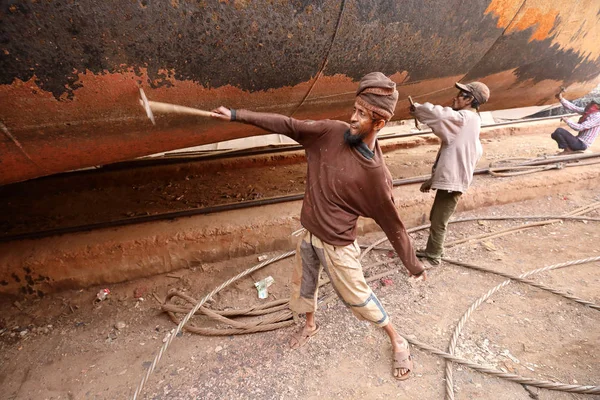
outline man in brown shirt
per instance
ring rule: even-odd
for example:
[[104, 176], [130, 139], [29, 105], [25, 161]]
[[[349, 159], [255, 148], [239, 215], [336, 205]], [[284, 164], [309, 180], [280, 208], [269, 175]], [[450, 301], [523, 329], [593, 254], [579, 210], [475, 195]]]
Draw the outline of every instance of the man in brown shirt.
[[392, 195], [392, 176], [383, 161], [382, 153], [377, 141], [377, 134], [393, 116], [398, 96], [394, 82], [381, 73], [376, 72], [365, 75], [360, 82], [350, 124], [336, 120], [304, 121], [276, 114], [228, 109], [222, 106], [213, 111], [220, 119], [251, 124], [273, 133], [283, 134], [295, 140], [305, 148], [308, 168], [304, 202], [301, 213], [301, 222], [306, 232], [298, 247], [296, 267], [293, 272], [290, 308], [297, 313], [306, 313], [306, 324], [291, 340], [292, 349], [302, 346], [320, 329], [315, 320], [319, 274], [322, 266], [329, 276], [333, 286], [340, 297], [359, 319], [368, 320], [383, 328], [390, 337], [394, 354], [394, 377], [401, 380], [407, 379], [412, 368], [412, 361], [406, 340], [396, 332], [385, 310], [366, 282], [359, 259], [360, 250], [356, 241], [356, 224], [359, 216], [372, 218], [380, 225], [412, 277], [426, 278], [425, 268], [417, 258], [409, 237], [396, 209]]

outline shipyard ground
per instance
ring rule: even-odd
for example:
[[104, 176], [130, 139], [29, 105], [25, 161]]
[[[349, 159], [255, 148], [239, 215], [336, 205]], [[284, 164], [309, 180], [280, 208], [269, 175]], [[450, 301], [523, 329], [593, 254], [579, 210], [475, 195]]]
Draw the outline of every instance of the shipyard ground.
[[[36, 259], [39, 269], [29, 273], [35, 277], [57, 258], [47, 249], [53, 245], [78, 266], [62, 268], [62, 281], [55, 286], [34, 282], [43, 297], [7, 293], [1, 297], [0, 338], [0, 385], [3, 399], [107, 399], [128, 398], [174, 325], [160, 310], [158, 300], [171, 288], [183, 289], [198, 299], [228, 278], [257, 263], [258, 255], [275, 255], [290, 247], [289, 233], [298, 226], [299, 202], [249, 210], [41, 239], [1, 244], [3, 261]], [[407, 382], [396, 382], [391, 375], [391, 348], [383, 331], [359, 321], [338, 301], [316, 313], [323, 330], [300, 350], [290, 351], [286, 342], [297, 327], [244, 336], [205, 337], [186, 333], [176, 339], [146, 385], [143, 399], [359, 399], [442, 399], [444, 395], [444, 361], [414, 347], [415, 372]], [[600, 319], [597, 311], [523, 284], [510, 284], [487, 301], [472, 317], [459, 341], [458, 352], [463, 357], [528, 377], [585, 385], [600, 385]], [[391, 275], [392, 285], [371, 284], [400, 330], [440, 349], [446, 349], [454, 326], [471, 303], [505, 278], [445, 264], [431, 272], [426, 283], [411, 284], [396, 258], [387, 252], [373, 251], [368, 259], [388, 261], [380, 270], [396, 267], [403, 273]], [[590, 166], [555, 170], [512, 178], [479, 177], [463, 200], [458, 216], [561, 215], [600, 200], [600, 167]], [[600, 222], [571, 221], [526, 230], [498, 238], [449, 248], [445, 256], [517, 274], [548, 265], [600, 255]], [[265, 197], [302, 190], [303, 165], [291, 164], [244, 170], [222, 170], [204, 175], [205, 183], [185, 171], [182, 179], [166, 185], [164, 177], [154, 173], [155, 181], [163, 183], [154, 203], [164, 205], [160, 211], [176, 209], [184, 199], [202, 195], [212, 198], [244, 198], [256, 192]], [[130, 182], [126, 185], [103, 185], [80, 197], [86, 200], [63, 205], [51, 195], [31, 204], [54, 204], [54, 215], [73, 223], [92, 222], [108, 211], [119, 214], [136, 213], [135, 200], [121, 192], [127, 186], [134, 192], [154, 189]], [[595, 398], [590, 396], [528, 388], [455, 366], [456, 399], [561, 399]], [[259, 303], [253, 283], [271, 274], [276, 281], [269, 289], [271, 300], [288, 297], [291, 258], [267, 267], [229, 287], [215, 298], [214, 308], [241, 307]], [[507, 134], [483, 138], [486, 155], [481, 165], [506, 157], [534, 157], [556, 151], [545, 130], [524, 135]], [[536, 275], [533, 279], [595, 303], [600, 303], [598, 262]], [[153, 238], [156, 248], [166, 243], [187, 248], [205, 238], [205, 246], [215, 248], [211, 256], [181, 268], [176, 262], [153, 271], [153, 256], [140, 256], [150, 248], [133, 244], [142, 237]], [[395, 179], [427, 173], [438, 145], [423, 138], [419, 146], [402, 146], [385, 154]], [[84, 265], [86, 244], [117, 242], [124, 238], [119, 259], [138, 257], [143, 267], [122, 272], [139, 276], [118, 284], [118, 273], [91, 273], [104, 259], [100, 254]], [[433, 197], [418, 193], [418, 184], [397, 188], [395, 193], [408, 226], [420, 225]], [[524, 224], [517, 221], [476, 222], [451, 225], [448, 241]], [[44, 206], [30, 208], [36, 219], [21, 213], [22, 225], [13, 222], [13, 232], [59, 226], [41, 218]], [[384, 235], [366, 220], [361, 223], [360, 244], [370, 244]], [[103, 302], [93, 303], [97, 291], [108, 286], [112, 294]], [[416, 247], [423, 246], [428, 231], [412, 234]], [[84, 288], [62, 290], [59, 286], [85, 283]], [[270, 247], [264, 243], [274, 235], [282, 238]], [[172, 248], [168, 254], [184, 257], [186, 253]], [[148, 268], [147, 277], [139, 277], [144, 266]], [[597, 209], [586, 215], [600, 217]], [[214, 231], [220, 220], [224, 228]]]

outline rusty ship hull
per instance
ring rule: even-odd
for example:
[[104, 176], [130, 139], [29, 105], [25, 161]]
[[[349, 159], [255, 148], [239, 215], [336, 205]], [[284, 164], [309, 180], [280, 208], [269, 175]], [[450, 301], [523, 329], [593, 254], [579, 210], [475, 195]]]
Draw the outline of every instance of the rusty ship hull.
[[569, 99], [584, 95], [600, 83], [600, 1], [594, 0], [567, 2], [560, 0], [496, 0], [394, 1], [390, 0], [356, 1], [299, 0], [253, 2], [245, 0], [95, 1], [2, 1], [0, 22], [0, 185], [80, 168], [112, 163], [150, 154], [259, 134], [256, 128], [193, 117], [157, 114], [157, 125], [153, 126], [138, 103], [140, 86], [151, 100], [211, 110], [218, 105], [285, 114], [299, 118], [348, 119], [359, 77], [371, 71], [382, 71], [397, 82], [400, 96], [394, 119], [408, 118], [407, 94], [416, 100], [447, 104], [456, 81], [482, 80], [490, 87], [492, 95], [484, 110], [551, 104], [559, 87], [566, 86]]

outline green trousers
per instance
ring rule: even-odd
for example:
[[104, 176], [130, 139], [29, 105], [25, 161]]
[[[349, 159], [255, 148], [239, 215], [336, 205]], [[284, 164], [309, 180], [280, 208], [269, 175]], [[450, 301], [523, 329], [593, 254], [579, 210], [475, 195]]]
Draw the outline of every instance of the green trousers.
[[433, 264], [440, 264], [443, 252], [443, 245], [446, 234], [448, 222], [455, 210], [458, 202], [462, 194], [461, 192], [449, 192], [445, 190], [437, 190], [434, 202], [430, 214], [431, 227], [430, 228], [430, 233], [425, 251], [425, 256], [430, 259]]

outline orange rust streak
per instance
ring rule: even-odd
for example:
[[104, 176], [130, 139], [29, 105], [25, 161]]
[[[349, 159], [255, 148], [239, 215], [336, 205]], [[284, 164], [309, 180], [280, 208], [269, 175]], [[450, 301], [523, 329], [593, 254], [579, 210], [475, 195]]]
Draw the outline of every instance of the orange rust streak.
[[492, 0], [484, 14], [492, 14], [498, 18], [497, 27], [506, 29], [506, 33], [520, 31], [533, 28], [529, 41], [538, 40], [552, 39], [552, 44], [558, 44], [561, 49], [573, 49], [583, 56], [596, 58], [600, 56], [600, 48], [598, 44], [600, 36], [600, 27], [597, 16], [600, 12], [600, 0], [579, 0], [576, 5], [569, 1], [555, 0], [527, 0], [521, 9], [522, 0]]
[[[75, 97], [71, 100], [66, 99], [56, 100], [50, 93], [43, 90], [37, 85], [35, 76], [26, 82], [16, 80], [10, 85], [0, 85], [0, 118], [11, 131], [18, 132], [25, 127], [65, 126], [67, 124], [98, 122], [108, 123], [145, 118], [142, 108], [138, 104], [138, 88], [141, 82], [148, 81], [144, 70], [140, 77], [131, 71], [123, 73], [107, 74], [80, 73], [78, 83], [84, 85], [75, 91]], [[227, 85], [216, 89], [206, 88], [194, 82], [188, 81], [180, 81], [170, 78], [172, 87], [149, 88], [143, 84], [148, 99], [204, 109], [211, 109], [220, 105], [238, 108], [269, 108], [285, 114], [299, 103], [310, 86], [310, 82], [304, 82], [294, 86], [252, 93]], [[168, 76], [173, 76], [166, 71], [162, 71]]]
[[[157, 126], [152, 126], [138, 102], [138, 82], [144, 80], [132, 73], [95, 75], [86, 73], [80, 76], [81, 88], [77, 90], [74, 100], [58, 101], [42, 90], [32, 81], [0, 86], [0, 118], [22, 144], [37, 165], [43, 166], [44, 171], [34, 170], [32, 164], [5, 141], [0, 141], [1, 166], [0, 171], [0, 185], [56, 172], [125, 160], [144, 155], [265, 133], [248, 125], [223, 123], [214, 120], [169, 114], [157, 115]], [[196, 83], [172, 80], [173, 87], [145, 88], [148, 99], [206, 109], [219, 105], [288, 114], [294, 109], [311, 85], [310, 81], [290, 87], [252, 93], [230, 86], [207, 90]], [[357, 83], [347, 76], [339, 74], [320, 78], [306, 102], [298, 111], [297, 118], [321, 119], [325, 118], [349, 120]], [[484, 106], [484, 111], [510, 106], [529, 105], [534, 101], [541, 103], [551, 103], [560, 83], [553, 81], [535, 85], [531, 82], [519, 83], [512, 70], [481, 79], [492, 89], [491, 101]], [[463, 76], [458, 76], [412, 82], [405, 72], [398, 72], [392, 76], [397, 83], [400, 97], [393, 119], [409, 118], [406, 96], [411, 95], [418, 102], [429, 102], [447, 105], [454, 94], [453, 84]], [[581, 91], [597, 86], [598, 81], [582, 83], [576, 90]], [[577, 94], [569, 88], [569, 96]]]
[[[510, 70], [490, 75], [481, 80], [489, 87], [491, 92], [490, 101], [482, 107], [482, 111], [489, 111], [501, 109], [505, 109], [507, 103], [512, 108], [525, 107], [535, 105], [542, 106], [540, 105], [558, 104], [558, 101], [554, 97], [564, 82], [556, 80], [546, 80], [539, 82], [535, 82], [531, 80], [519, 82], [513, 70]], [[588, 93], [590, 89], [600, 84], [600, 75], [596, 79], [585, 83], [579, 83], [571, 85], [566, 88], [566, 97], [572, 99], [580, 97]]]
[[[495, 14], [498, 18], [498, 27], [507, 28], [507, 33], [525, 30], [529, 28], [535, 27], [535, 29], [529, 40], [529, 41], [546, 39], [549, 35], [555, 24], [556, 18], [559, 14], [559, 9], [551, 7], [552, 1], [546, 0], [542, 3], [541, 1], [533, 1], [534, 5], [529, 2], [525, 3], [523, 10], [519, 11], [522, 2], [519, 0], [493, 0], [486, 10], [486, 14], [491, 13]], [[560, 10], [565, 8], [559, 5]]]
[[527, 9], [524, 13], [509, 30], [511, 32], [518, 30], [524, 30], [536, 25], [537, 27], [528, 41], [538, 40], [540, 41], [546, 39], [549, 35], [554, 26], [557, 17], [559, 13], [556, 9], [545, 13], [536, 9]]
[[497, 27], [502, 28], [506, 28], [510, 23], [515, 15], [518, 11], [521, 5], [522, 1], [520, 0], [493, 0], [489, 5], [484, 14], [492, 13], [498, 17]]

